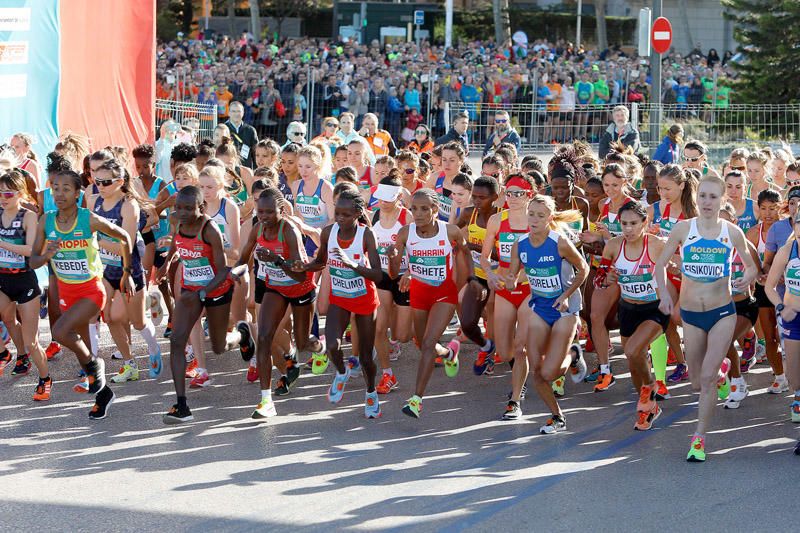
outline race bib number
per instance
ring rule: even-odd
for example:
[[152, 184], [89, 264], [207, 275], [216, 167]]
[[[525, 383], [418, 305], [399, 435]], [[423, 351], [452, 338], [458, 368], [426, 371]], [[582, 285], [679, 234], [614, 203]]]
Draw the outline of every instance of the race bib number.
[[206, 286], [214, 277], [214, 272], [207, 258], [203, 257], [196, 259], [184, 259], [183, 271], [184, 283], [187, 285], [202, 287]]

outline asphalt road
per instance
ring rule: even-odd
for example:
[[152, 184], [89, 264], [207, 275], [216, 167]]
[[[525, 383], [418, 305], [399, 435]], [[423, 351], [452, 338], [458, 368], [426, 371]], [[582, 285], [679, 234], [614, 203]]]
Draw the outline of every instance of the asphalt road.
[[[399, 411], [411, 391], [416, 369], [417, 351], [407, 344], [395, 368], [401, 388], [383, 399], [383, 418], [369, 421], [363, 417], [364, 383], [360, 376], [351, 379], [341, 405], [331, 406], [324, 397], [332, 376], [304, 373], [291, 395], [276, 400], [279, 416], [261, 424], [248, 418], [258, 398], [258, 386], [245, 382], [245, 366], [237, 352], [209, 358], [213, 387], [188, 393], [196, 421], [180, 428], [161, 424], [161, 415], [174, 400], [171, 383], [165, 375], [113, 387], [118, 396], [107, 420], [89, 421], [90, 398], [72, 392], [78, 365], [70, 354], [53, 363], [54, 397], [48, 404], [31, 402], [34, 377], [0, 377], [3, 401], [0, 407], [0, 530], [146, 531], [151, 530], [251, 531], [284, 528], [301, 531], [369, 530], [428, 531], [640, 531], [650, 529], [669, 531], [791, 530], [796, 502], [794, 476], [800, 462], [791, 452], [798, 432], [788, 419], [789, 398], [765, 394], [772, 377], [767, 367], [758, 365], [748, 377], [752, 392], [738, 411], [719, 409], [706, 445], [710, 456], [704, 465], [684, 461], [697, 410], [688, 383], [672, 388], [673, 398], [662, 403], [664, 412], [652, 432], [633, 432], [635, 398], [622, 356], [616, 356], [617, 385], [606, 393], [594, 394], [588, 384], [568, 385], [563, 404], [569, 431], [553, 436], [537, 434], [546, 417], [541, 401], [531, 397], [523, 403], [524, 419], [517, 422], [500, 421], [510, 380], [505, 365], [492, 376], [475, 377], [470, 370], [476, 347], [464, 345], [461, 374], [451, 381], [438, 369], [432, 380], [421, 420], [409, 419]], [[142, 367], [147, 364], [142, 344], [136, 344]]]

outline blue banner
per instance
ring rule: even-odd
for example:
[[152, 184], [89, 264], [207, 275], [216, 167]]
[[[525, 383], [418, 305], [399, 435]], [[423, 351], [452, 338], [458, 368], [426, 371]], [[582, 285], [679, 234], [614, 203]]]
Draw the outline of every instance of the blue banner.
[[0, 143], [8, 142], [13, 134], [19, 132], [31, 133], [34, 137], [34, 150], [41, 160], [54, 147], [58, 137], [58, 107], [60, 76], [60, 43], [59, 0], [3, 0], [0, 4]]

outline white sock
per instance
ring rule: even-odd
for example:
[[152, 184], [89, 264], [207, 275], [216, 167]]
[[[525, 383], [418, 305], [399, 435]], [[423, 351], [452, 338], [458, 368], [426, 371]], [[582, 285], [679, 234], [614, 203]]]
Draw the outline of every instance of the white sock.
[[130, 366], [134, 368], [138, 368], [137, 365], [136, 361], [133, 357], [129, 360], [124, 362], [124, 364]]
[[197, 376], [202, 375], [207, 373], [205, 368], [201, 368], [199, 366], [196, 370]]
[[99, 344], [99, 335], [98, 326], [95, 322], [94, 324], [90, 323], [89, 326], [89, 332], [92, 355], [97, 356], [98, 352]]
[[144, 328], [138, 331], [148, 346], [148, 350], [149, 354], [154, 354], [159, 353], [159, 348], [158, 343], [155, 337], [155, 328], [150, 320], [146, 318]]
[[800, 389], [795, 390], [795, 393], [794, 393], [796, 397], [800, 397]]
[[263, 402], [268, 402], [272, 401], [272, 394], [271, 389], [267, 389], [265, 390], [261, 390], [261, 398]]
[[611, 373], [609, 364], [601, 364], [600, 367], [600, 373], [603, 374], [609, 374]]
[[774, 375], [775, 380], [786, 381], [785, 374], [781, 374], [779, 375]]
[[386, 368], [385, 370], [384, 368], [382, 372], [385, 374], [389, 374], [387, 375], [393, 376], [393, 372], [391, 368]]
[[492, 345], [493, 344], [491, 339], [487, 339], [487, 341], [485, 345], [481, 348], [481, 351], [487, 352], [491, 349]]
[[741, 376], [737, 378], [731, 378], [731, 382], [733, 383], [740, 384], [745, 382], [744, 378], [745, 377]]
[[252, 356], [249, 362], [249, 365], [254, 367], [257, 366], [257, 360], [256, 356]]

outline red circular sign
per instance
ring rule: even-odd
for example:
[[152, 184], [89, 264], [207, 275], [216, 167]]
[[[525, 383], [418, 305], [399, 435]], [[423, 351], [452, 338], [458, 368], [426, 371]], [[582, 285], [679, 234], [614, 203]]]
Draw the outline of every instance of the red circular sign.
[[651, 36], [652, 45], [655, 52], [662, 54], [667, 52], [671, 46], [673, 34], [671, 25], [668, 19], [664, 17], [659, 17], [654, 22], [652, 27]]

